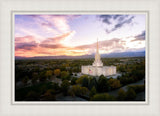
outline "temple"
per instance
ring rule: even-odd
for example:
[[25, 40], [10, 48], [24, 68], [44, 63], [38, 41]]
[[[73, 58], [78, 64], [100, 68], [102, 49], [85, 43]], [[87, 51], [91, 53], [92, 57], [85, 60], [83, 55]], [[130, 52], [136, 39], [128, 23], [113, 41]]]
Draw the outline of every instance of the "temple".
[[100, 76], [101, 75], [108, 76], [116, 74], [116, 66], [103, 66], [103, 64], [101, 60], [99, 52], [98, 39], [97, 40], [97, 44], [96, 49], [95, 60], [92, 65], [82, 66], [81, 67], [81, 73], [84, 74], [85, 74], [93, 76]]

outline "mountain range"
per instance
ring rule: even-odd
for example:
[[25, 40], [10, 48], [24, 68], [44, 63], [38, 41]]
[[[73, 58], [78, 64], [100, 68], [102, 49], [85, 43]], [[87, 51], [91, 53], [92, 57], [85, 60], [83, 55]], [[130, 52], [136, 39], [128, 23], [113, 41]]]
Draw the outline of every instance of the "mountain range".
[[[58, 56], [43, 56], [29, 57], [25, 57], [15, 56], [15, 58], [16, 60], [21, 59], [81, 59], [90, 58], [94, 58], [95, 53], [94, 55], [93, 53], [92, 55], [88, 55], [76, 56], [64, 56], [66, 55]], [[111, 58], [126, 57], [144, 57], [145, 55], [145, 51], [141, 51], [143, 52], [125, 52], [113, 53], [105, 54], [101, 54], [101, 58]]]

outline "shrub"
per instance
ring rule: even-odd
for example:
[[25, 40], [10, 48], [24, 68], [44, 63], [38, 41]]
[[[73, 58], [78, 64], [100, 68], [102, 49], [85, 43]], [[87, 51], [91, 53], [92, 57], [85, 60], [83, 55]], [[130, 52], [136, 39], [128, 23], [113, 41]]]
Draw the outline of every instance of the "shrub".
[[126, 100], [129, 101], [134, 101], [136, 97], [136, 92], [131, 88], [130, 87], [126, 93]]
[[137, 93], [145, 91], [145, 85], [129, 85], [128, 88], [131, 88]]
[[71, 85], [75, 85], [76, 83], [77, 78], [75, 77], [74, 76], [71, 80]]
[[94, 87], [93, 86], [90, 92], [89, 96], [92, 97], [96, 94], [96, 88]]
[[96, 94], [90, 99], [93, 101], [114, 101], [116, 99], [114, 97], [106, 93], [101, 93], [103, 94]]
[[56, 100], [55, 97], [55, 91], [51, 89], [50, 89], [46, 91], [42, 98], [42, 100], [49, 101]]
[[64, 80], [61, 85], [61, 89], [64, 95], [67, 95], [70, 84], [68, 80]]
[[82, 96], [87, 94], [89, 90], [85, 87], [82, 87], [78, 85], [73, 85], [70, 91], [71, 94], [72, 92], [72, 95], [81, 95]]
[[126, 95], [125, 91], [121, 88], [118, 92], [117, 100], [122, 101], [124, 101], [126, 99]]

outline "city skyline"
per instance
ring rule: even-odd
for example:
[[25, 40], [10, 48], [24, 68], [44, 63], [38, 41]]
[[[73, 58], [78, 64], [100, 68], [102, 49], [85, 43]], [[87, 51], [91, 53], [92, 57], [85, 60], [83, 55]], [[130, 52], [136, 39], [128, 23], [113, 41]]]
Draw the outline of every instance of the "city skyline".
[[101, 15], [15, 15], [15, 56], [29, 57], [40, 56], [59, 56], [61, 55], [72, 56], [89, 55], [95, 53], [96, 43], [98, 37], [99, 43], [99, 50], [100, 54], [104, 54], [117, 52], [140, 51], [145, 51], [145, 29], [146, 19], [145, 15], [141, 14], [133, 15], [129, 15], [113, 14], [115, 15], [107, 14], [106, 15]]

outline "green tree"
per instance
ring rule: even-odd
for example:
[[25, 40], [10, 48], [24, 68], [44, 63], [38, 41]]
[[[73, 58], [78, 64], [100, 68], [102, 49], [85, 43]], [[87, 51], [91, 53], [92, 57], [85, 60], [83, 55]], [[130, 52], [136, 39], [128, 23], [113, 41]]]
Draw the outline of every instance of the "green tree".
[[80, 94], [80, 86], [78, 85], [73, 85], [70, 91], [71, 91], [72, 95], [75, 95], [73, 96], [78, 95]]
[[96, 94], [90, 99], [93, 101], [114, 101], [116, 99], [114, 97], [106, 93], [102, 93], [100, 94]]
[[32, 73], [32, 80], [31, 78], [32, 84], [38, 83], [37, 82], [38, 78], [38, 73], [34, 73], [36, 72]]
[[36, 92], [31, 90], [31, 91], [28, 92], [26, 96], [26, 100], [29, 101], [35, 101], [39, 100], [39, 96], [37, 92], [36, 94]]
[[55, 69], [54, 71], [54, 75], [58, 77], [59, 76], [60, 76], [61, 71], [59, 70], [61, 69]]
[[126, 95], [125, 91], [121, 88], [118, 92], [117, 100], [118, 99], [120, 101], [124, 101], [126, 99]]
[[85, 78], [89, 78], [88, 77], [87, 75], [83, 75], [79, 77], [76, 81], [77, 84], [82, 84], [83, 82], [84, 77]]
[[82, 81], [82, 85], [83, 87], [87, 87], [88, 89], [89, 81], [88, 77], [84, 77]]
[[97, 82], [97, 81], [95, 77], [91, 78], [89, 78], [89, 87], [90, 91], [94, 86], [97, 91], [97, 85], [98, 87]]
[[75, 85], [76, 83], [77, 78], [76, 77], [72, 77], [71, 81], [71, 85]]
[[50, 79], [52, 75], [52, 71], [51, 70], [47, 70], [45, 74], [46, 78]]
[[64, 95], [67, 95], [70, 84], [68, 80], [63, 80], [61, 85], [61, 89]]
[[85, 87], [80, 87], [80, 95], [86, 95], [88, 93], [88, 89]]
[[70, 79], [69, 74], [69, 72], [63, 71], [61, 73], [61, 79], [64, 80], [69, 80]]
[[41, 71], [43, 72], [40, 72], [39, 80], [42, 82], [45, 82], [47, 78], [45, 75], [45, 71]]
[[22, 80], [23, 83], [26, 84], [27, 84], [28, 80], [29, 80], [28, 76], [25, 76]]
[[32, 81], [32, 84], [36, 84], [37, 82], [37, 78], [33, 77], [31, 81]]
[[96, 94], [96, 88], [93, 86], [90, 92], [89, 96], [92, 97]]
[[121, 87], [120, 81], [116, 79], [110, 78], [108, 81], [109, 86], [113, 89], [115, 89]]
[[80, 96], [86, 95], [89, 91], [86, 87], [82, 87], [78, 85], [73, 85], [70, 91], [71, 94], [72, 92], [72, 95], [82, 95]]
[[56, 91], [59, 91], [60, 89], [59, 84], [54, 82], [52, 84], [52, 89]]
[[145, 85], [129, 85], [128, 88], [131, 88], [137, 93], [145, 91]]
[[107, 78], [102, 75], [99, 77], [98, 84], [98, 91], [100, 92], [104, 92], [108, 91], [109, 87], [108, 83], [107, 82]]
[[126, 100], [129, 101], [134, 101], [136, 97], [136, 95], [135, 91], [131, 88], [129, 88], [126, 93]]
[[38, 73], [37, 72], [33, 72], [32, 74], [32, 78], [34, 78], [38, 79]]
[[44, 101], [55, 101], [56, 100], [55, 95], [55, 91], [52, 89], [50, 89], [46, 91], [42, 98]]

